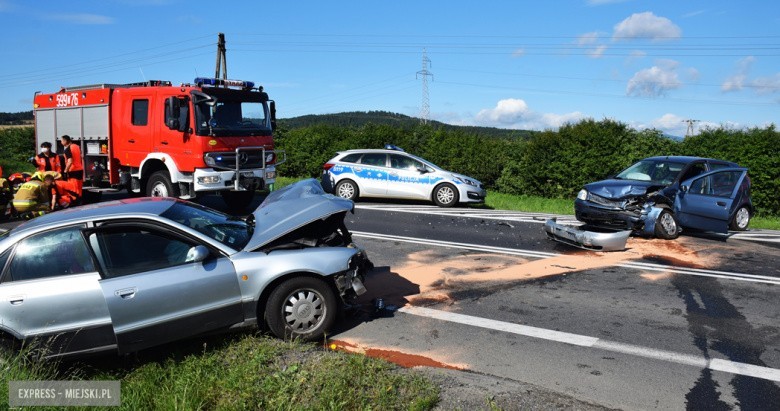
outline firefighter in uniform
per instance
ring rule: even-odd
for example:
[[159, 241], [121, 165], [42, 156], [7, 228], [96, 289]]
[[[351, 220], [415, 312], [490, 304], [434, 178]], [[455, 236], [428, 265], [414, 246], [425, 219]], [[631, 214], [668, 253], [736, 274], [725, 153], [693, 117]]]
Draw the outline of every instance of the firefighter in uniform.
[[42, 215], [53, 208], [50, 203], [50, 192], [51, 188], [54, 183], [54, 176], [50, 174], [43, 175], [36, 173], [35, 178], [22, 184], [13, 197], [12, 204], [17, 213], [24, 214], [28, 217]]
[[51, 151], [52, 144], [48, 142], [43, 142], [41, 145], [41, 152], [33, 158], [35, 164], [38, 170], [42, 172], [49, 171], [54, 171], [60, 173], [62, 172], [62, 157]]
[[79, 198], [82, 196], [82, 190], [84, 174], [83, 160], [81, 154], [81, 149], [77, 144], [73, 143], [71, 137], [67, 135], [63, 135], [61, 138], [61, 142], [64, 147], [65, 167], [63, 170], [63, 178], [72, 184]]

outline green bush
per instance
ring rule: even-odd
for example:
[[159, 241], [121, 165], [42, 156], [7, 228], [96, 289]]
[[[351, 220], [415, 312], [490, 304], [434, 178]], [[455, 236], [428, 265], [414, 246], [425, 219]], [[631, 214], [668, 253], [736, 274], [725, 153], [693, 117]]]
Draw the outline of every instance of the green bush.
[[0, 128], [0, 166], [3, 170], [3, 177], [7, 176], [16, 172], [30, 171], [34, 171], [35, 167], [27, 161], [28, 159], [36, 154], [34, 131], [33, 127], [9, 127], [7, 128]]
[[681, 144], [685, 152], [691, 155], [711, 157], [731, 161], [748, 168], [752, 186], [751, 193], [754, 205], [759, 212], [763, 214], [780, 215], [780, 158], [780, 133], [776, 130], [774, 124], [762, 129], [758, 128], [735, 130], [722, 128], [704, 130], [697, 136], [687, 138]]

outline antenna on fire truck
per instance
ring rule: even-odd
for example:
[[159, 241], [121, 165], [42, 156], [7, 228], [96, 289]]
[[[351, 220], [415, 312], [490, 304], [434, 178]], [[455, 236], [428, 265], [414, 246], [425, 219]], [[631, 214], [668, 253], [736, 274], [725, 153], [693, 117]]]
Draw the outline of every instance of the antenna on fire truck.
[[224, 33], [218, 33], [217, 55], [216, 62], [215, 78], [218, 79], [220, 78], [220, 72], [222, 72], [221, 78], [226, 81], [227, 77], [226, 52], [225, 37]]

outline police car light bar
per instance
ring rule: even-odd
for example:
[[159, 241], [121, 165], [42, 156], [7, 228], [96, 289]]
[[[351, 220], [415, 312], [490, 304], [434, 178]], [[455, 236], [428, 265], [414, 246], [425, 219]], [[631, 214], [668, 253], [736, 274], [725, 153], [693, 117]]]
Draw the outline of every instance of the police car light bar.
[[210, 78], [198, 77], [193, 81], [200, 86], [205, 86], [203, 85], [212, 86], [235, 87], [240, 87], [245, 89], [249, 89], [254, 88], [254, 82], [248, 81], [236, 80], [222, 79]]

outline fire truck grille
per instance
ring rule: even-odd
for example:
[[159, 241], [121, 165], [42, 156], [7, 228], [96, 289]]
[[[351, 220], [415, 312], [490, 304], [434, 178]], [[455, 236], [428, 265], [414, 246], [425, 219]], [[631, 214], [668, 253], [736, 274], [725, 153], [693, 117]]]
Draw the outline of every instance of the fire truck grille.
[[[205, 155], [207, 158], [207, 163], [216, 169], [229, 169], [234, 170], [236, 166], [236, 152], [222, 152], [220, 153], [208, 153]], [[247, 169], [252, 169], [263, 168], [263, 150], [247, 150], [239, 152], [238, 164], [240, 170]]]

